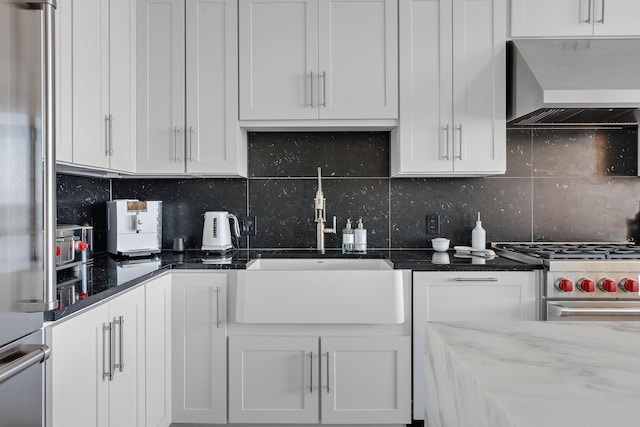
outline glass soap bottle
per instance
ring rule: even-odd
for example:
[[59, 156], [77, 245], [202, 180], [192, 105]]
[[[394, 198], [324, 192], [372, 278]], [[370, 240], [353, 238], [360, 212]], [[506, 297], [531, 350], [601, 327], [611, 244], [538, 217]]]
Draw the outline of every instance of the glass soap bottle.
[[354, 247], [354, 251], [364, 253], [367, 249], [367, 230], [363, 226], [363, 222], [361, 217], [357, 222], [357, 227], [354, 232], [355, 236]]
[[352, 252], [354, 249], [354, 245], [355, 237], [354, 230], [352, 227], [352, 223], [349, 217], [346, 222], [346, 226], [342, 231], [342, 252], [345, 253]]

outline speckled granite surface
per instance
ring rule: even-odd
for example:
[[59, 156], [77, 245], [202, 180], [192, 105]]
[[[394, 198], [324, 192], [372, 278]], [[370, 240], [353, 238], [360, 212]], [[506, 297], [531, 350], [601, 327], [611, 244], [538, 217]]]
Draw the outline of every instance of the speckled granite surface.
[[240, 249], [225, 257], [209, 255], [197, 250], [190, 250], [180, 253], [165, 251], [154, 257], [130, 260], [124, 259], [117, 259], [105, 253], [97, 254], [88, 268], [85, 283], [78, 279], [74, 284], [71, 292], [79, 293], [84, 292], [83, 298], [71, 304], [62, 296], [60, 309], [45, 314], [45, 320], [56, 320], [89, 306], [172, 269], [244, 269], [249, 261], [256, 258], [332, 258], [336, 257], [365, 258], [385, 258], [393, 262], [395, 269], [430, 271], [476, 271], [480, 270], [525, 271], [540, 267], [525, 264], [499, 257], [489, 261], [456, 257], [453, 250], [446, 253], [436, 253], [432, 250], [371, 250], [364, 254], [343, 254], [339, 251], [329, 251], [325, 254], [320, 254], [313, 250], [267, 250], [263, 251]]

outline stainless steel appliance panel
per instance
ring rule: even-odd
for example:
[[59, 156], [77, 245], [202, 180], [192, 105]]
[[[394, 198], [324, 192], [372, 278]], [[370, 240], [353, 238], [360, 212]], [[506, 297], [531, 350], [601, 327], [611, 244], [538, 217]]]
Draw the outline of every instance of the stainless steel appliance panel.
[[53, 59], [55, 0], [0, 0], [0, 246], [4, 249], [0, 260], [0, 426], [25, 427], [41, 426], [43, 422], [43, 362], [50, 353], [42, 343], [43, 312], [55, 307], [55, 183]]
[[39, 331], [0, 349], [0, 371], [4, 371], [7, 366], [17, 371], [13, 376], [11, 372], [7, 373], [10, 377], [0, 383], [0, 427], [28, 427], [43, 426], [44, 391], [42, 386], [43, 382], [43, 366], [42, 362], [46, 356], [47, 347], [42, 345], [42, 333]]
[[32, 10], [28, 5], [2, 0], [0, 4], [0, 187], [0, 245], [4, 250], [0, 262], [0, 345], [32, 332], [42, 325], [42, 313], [25, 313], [18, 306], [23, 301], [42, 299], [43, 279], [43, 233], [42, 116], [40, 34], [41, 12]]

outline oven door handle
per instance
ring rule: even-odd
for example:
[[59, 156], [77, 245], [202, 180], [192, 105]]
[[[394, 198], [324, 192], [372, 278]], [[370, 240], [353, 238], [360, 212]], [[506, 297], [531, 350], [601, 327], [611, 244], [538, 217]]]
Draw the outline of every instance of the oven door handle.
[[621, 308], [580, 308], [576, 307], [572, 308], [563, 305], [555, 304], [549, 304], [549, 310], [552, 316], [556, 317], [585, 316], [640, 316], [640, 307], [636, 308], [623, 307]]
[[49, 358], [50, 350], [48, 346], [44, 345], [24, 345], [13, 350], [8, 351], [6, 355], [1, 353], [0, 358], [0, 383], [1, 383], [19, 374], [32, 366], [43, 362]]

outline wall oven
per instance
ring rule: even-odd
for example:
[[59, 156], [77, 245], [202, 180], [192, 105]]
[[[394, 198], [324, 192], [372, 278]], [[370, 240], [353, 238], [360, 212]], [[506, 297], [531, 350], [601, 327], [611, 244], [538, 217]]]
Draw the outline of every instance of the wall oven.
[[640, 321], [640, 247], [627, 242], [605, 243], [542, 243], [509, 243], [493, 243], [492, 245], [501, 256], [524, 262], [541, 264], [545, 267], [541, 284], [540, 319], [550, 321]]

